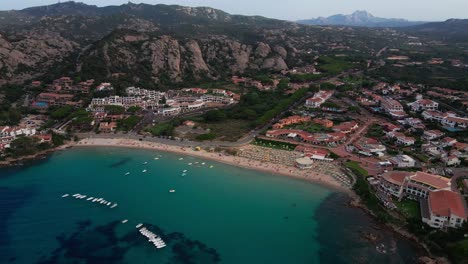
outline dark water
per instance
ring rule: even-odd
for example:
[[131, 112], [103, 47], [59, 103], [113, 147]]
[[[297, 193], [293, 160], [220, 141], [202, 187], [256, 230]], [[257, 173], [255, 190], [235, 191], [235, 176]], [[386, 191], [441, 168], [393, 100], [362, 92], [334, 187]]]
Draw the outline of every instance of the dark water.
[[[415, 249], [406, 241], [394, 236], [388, 231], [375, 229], [375, 223], [363, 212], [346, 206], [346, 196], [320, 186], [290, 178], [266, 174], [190, 157], [183, 157], [172, 154], [141, 150], [101, 148], [97, 149], [75, 149], [54, 154], [49, 159], [35, 162], [22, 168], [0, 169], [0, 263], [365, 263], [412, 263], [416, 256]], [[142, 222], [147, 228], [161, 236], [169, 244], [165, 249], [158, 250], [136, 231], [135, 226]], [[118, 203], [118, 207], [113, 209], [87, 201], [60, 197], [65, 193], [80, 193]], [[366, 232], [380, 233], [382, 241], [389, 250], [385, 255], [377, 252], [375, 243], [364, 240], [361, 235]], [[122, 219], [128, 219], [128, 223], [122, 224]], [[177, 192], [168, 193], [172, 188]]]

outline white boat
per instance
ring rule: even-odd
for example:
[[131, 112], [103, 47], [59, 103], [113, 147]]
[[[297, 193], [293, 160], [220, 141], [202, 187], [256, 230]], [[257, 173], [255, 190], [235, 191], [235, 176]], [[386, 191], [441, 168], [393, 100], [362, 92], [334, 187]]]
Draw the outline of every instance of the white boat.
[[111, 204], [111, 202], [109, 202], [108, 201], [107, 206], [110, 206]]
[[182, 173], [181, 177], [182, 176], [186, 176], [187, 174], [186, 173]]
[[204, 162], [200, 164], [204, 165], [207, 163]]
[[139, 228], [144, 225], [140, 223], [141, 224], [136, 225], [136, 228]]
[[154, 160], [159, 160], [159, 158], [157, 157], [155, 157]]
[[95, 198], [92, 200], [93, 203], [97, 201], [99, 199]]
[[187, 171], [188, 170], [183, 170], [183, 173], [186, 173]]
[[68, 197], [69, 195], [70, 194], [66, 194], [62, 195], [62, 198]]
[[89, 201], [93, 199], [93, 197], [89, 197], [88, 199], [87, 197], [87, 201]]
[[183, 158], [179, 158], [179, 160], [183, 160]]
[[126, 219], [121, 222], [123, 223], [127, 223], [129, 221]]
[[171, 193], [175, 193], [175, 191], [176, 190], [172, 189], [168, 191]]
[[130, 175], [130, 172], [125, 173], [125, 177], [126, 176]]
[[145, 170], [142, 170], [142, 173], [146, 173], [147, 172], [146, 168]]
[[115, 203], [109, 208], [114, 208], [118, 206], [118, 205], [119, 204]]
[[213, 168], [215, 166], [212, 165], [208, 168]]
[[191, 164], [193, 163], [188, 163], [189, 166], [193, 165]]
[[144, 165], [148, 164], [148, 162], [143, 162], [143, 166]]

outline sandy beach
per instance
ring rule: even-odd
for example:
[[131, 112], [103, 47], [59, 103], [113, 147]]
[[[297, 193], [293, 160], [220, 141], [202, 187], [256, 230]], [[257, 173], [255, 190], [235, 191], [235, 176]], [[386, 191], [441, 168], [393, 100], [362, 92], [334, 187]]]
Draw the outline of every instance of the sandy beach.
[[152, 142], [132, 140], [133, 139], [113, 139], [91, 138], [86, 138], [74, 144], [73, 146], [80, 147], [123, 147], [145, 149], [164, 151], [208, 159], [240, 167], [276, 174], [295, 178], [317, 183], [336, 190], [342, 192], [350, 193], [351, 191], [343, 187], [339, 182], [329, 175], [310, 170], [301, 170], [292, 166], [288, 166], [280, 164], [275, 164], [267, 162], [262, 162], [236, 156], [228, 155], [216, 152], [208, 152], [203, 150], [197, 151], [190, 148], [169, 145]]

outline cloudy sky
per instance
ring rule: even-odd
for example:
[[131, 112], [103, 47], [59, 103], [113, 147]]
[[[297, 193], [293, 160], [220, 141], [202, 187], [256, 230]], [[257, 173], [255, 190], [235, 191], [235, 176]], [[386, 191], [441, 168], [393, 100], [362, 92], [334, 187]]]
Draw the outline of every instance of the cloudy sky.
[[[351, 13], [356, 10], [366, 10], [375, 15], [375, 16], [391, 18], [404, 18], [412, 20], [421, 20], [428, 21], [445, 20], [449, 18], [468, 18], [468, 0], [132, 0], [133, 4], [142, 2], [146, 3], [155, 4], [159, 3], [166, 4], [176, 4], [190, 6], [208, 6], [220, 9], [234, 14], [255, 15], [261, 15], [273, 18], [293, 20], [338, 14], [346, 14]], [[59, 2], [57, 0], [1, 0], [0, 9], [4, 10], [17, 9], [21, 9], [26, 7], [51, 4]], [[124, 0], [80, 0], [83, 2], [100, 6], [111, 5], [118, 5], [129, 2]]]

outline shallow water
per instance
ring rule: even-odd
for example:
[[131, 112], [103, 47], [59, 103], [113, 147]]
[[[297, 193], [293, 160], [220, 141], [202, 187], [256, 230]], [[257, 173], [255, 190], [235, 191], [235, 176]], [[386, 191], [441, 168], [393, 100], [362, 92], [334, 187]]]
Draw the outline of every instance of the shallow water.
[[[305, 181], [248, 170], [210, 161], [163, 152], [118, 148], [78, 148], [53, 154], [46, 160], [38, 161], [21, 168], [0, 169], [0, 263], [360, 263], [376, 262], [381, 263], [403, 263], [414, 259], [416, 255], [412, 245], [387, 232], [383, 242], [397, 247], [394, 253], [380, 254], [375, 249], [375, 245], [360, 238], [363, 231], [373, 230], [374, 222], [361, 211], [345, 206], [347, 199], [345, 195]], [[158, 250], [137, 232], [136, 226], [140, 222], [166, 240], [168, 247]], [[78, 193], [103, 199], [119, 204], [114, 209], [88, 201], [60, 197], [65, 193]], [[120, 223], [127, 218], [129, 223]]]

